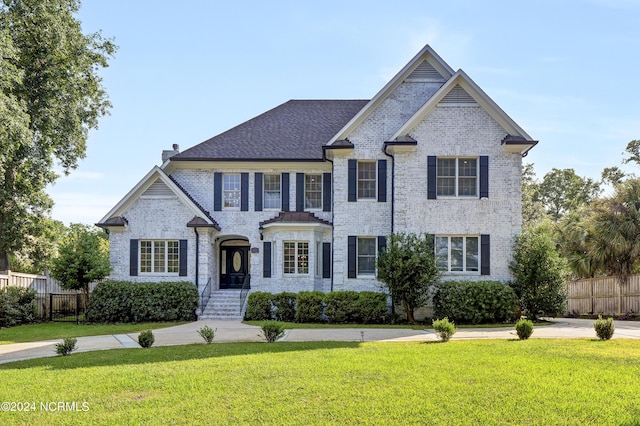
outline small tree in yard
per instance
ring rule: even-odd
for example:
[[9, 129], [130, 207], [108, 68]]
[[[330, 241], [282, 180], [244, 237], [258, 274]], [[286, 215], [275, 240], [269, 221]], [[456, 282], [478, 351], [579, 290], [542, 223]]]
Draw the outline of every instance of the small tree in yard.
[[564, 260], [559, 257], [554, 244], [548, 232], [541, 228], [524, 231], [516, 240], [514, 251], [514, 257], [509, 267], [515, 279], [510, 284], [519, 299], [521, 307], [528, 316], [535, 320], [542, 314], [552, 316], [563, 314], [566, 308], [567, 294], [565, 284], [566, 274]]
[[92, 227], [80, 224], [72, 224], [59, 247], [59, 256], [52, 261], [51, 276], [61, 283], [61, 287], [68, 290], [82, 290], [85, 295], [85, 300], [88, 300], [89, 284], [95, 281], [101, 280], [108, 276], [111, 271], [108, 248], [108, 241], [104, 238]]
[[377, 278], [386, 284], [394, 304], [400, 303], [405, 311], [409, 323], [415, 323], [414, 309], [424, 305], [427, 301], [429, 288], [436, 283], [440, 275], [436, 265], [432, 236], [400, 233], [390, 235], [387, 247], [378, 254], [377, 263]]

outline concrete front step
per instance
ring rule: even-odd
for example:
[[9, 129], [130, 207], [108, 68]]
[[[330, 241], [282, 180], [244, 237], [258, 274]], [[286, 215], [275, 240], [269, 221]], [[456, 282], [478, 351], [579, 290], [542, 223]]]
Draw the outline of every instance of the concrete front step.
[[244, 312], [240, 312], [240, 290], [218, 290], [213, 292], [212, 292], [208, 303], [199, 319], [214, 320], [234, 320], [232, 321], [242, 320], [244, 316]]

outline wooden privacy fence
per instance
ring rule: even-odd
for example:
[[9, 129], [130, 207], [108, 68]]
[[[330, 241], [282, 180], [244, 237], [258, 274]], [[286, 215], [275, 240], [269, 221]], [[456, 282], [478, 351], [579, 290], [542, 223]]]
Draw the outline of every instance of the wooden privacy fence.
[[621, 315], [633, 312], [637, 315], [640, 310], [640, 275], [631, 275], [626, 284], [620, 284], [619, 280], [615, 277], [604, 277], [571, 281], [567, 283], [568, 293], [568, 312], [575, 312], [581, 314]]
[[[6, 274], [0, 274], [0, 289], [10, 286], [35, 289], [37, 293], [37, 300], [38, 316], [43, 319], [48, 318], [50, 313], [50, 299], [49, 295], [53, 293], [58, 294], [76, 294], [82, 292], [76, 291], [63, 290], [57, 281], [47, 275], [38, 275], [19, 273], [10, 271]], [[94, 288], [96, 284], [91, 284], [90, 291]]]

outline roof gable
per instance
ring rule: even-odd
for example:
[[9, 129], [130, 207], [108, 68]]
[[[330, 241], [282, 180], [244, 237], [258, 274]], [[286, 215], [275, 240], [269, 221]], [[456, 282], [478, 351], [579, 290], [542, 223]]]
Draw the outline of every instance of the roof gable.
[[142, 197], [153, 198], [159, 198], [176, 197], [198, 217], [202, 218], [204, 223], [208, 226], [220, 230], [220, 228], [216, 221], [212, 218], [208, 211], [204, 210], [174, 179], [157, 166], [154, 166], [149, 173], [142, 178], [134, 188], [121, 199], [111, 211], [104, 216], [98, 224], [99, 226], [108, 227], [115, 223], [114, 218], [120, 217], [126, 222], [122, 215], [135, 201]]
[[454, 73], [453, 69], [428, 45], [427, 45], [385, 85], [348, 123], [333, 136], [327, 145], [331, 145], [337, 141], [343, 140], [369, 116], [399, 85], [406, 81], [423, 81], [444, 82], [448, 80]]
[[317, 161], [323, 161], [322, 146], [359, 111], [367, 104], [368, 100], [290, 100], [229, 130], [171, 157], [171, 161]]
[[514, 121], [462, 70], [458, 70], [408, 121], [398, 129], [391, 138], [391, 140], [407, 136], [438, 104], [442, 104], [451, 106], [460, 105], [478, 105], [484, 109], [508, 134], [521, 137], [529, 141], [533, 139]]

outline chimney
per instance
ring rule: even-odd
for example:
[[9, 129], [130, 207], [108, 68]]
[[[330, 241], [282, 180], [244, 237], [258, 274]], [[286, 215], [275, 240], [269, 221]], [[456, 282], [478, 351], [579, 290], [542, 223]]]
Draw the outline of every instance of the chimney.
[[179, 149], [179, 145], [177, 144], [173, 144], [172, 146], [173, 150], [163, 150], [162, 153], [162, 163], [166, 162], [169, 159], [180, 152]]

